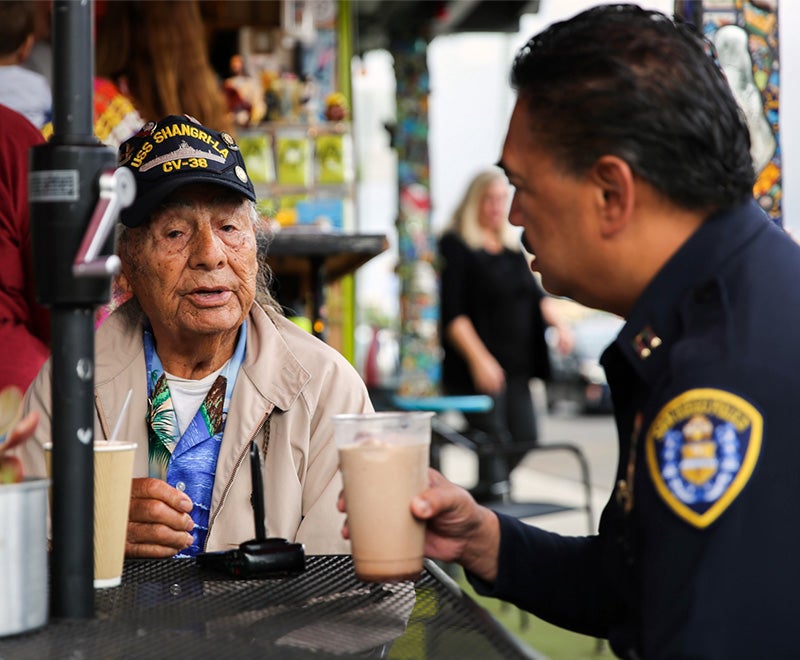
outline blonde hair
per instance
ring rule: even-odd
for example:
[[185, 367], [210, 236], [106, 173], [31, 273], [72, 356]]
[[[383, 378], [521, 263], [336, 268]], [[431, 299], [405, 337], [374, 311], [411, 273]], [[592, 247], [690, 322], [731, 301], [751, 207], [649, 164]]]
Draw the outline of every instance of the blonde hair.
[[157, 121], [167, 115], [188, 114], [207, 126], [219, 130], [230, 130], [222, 87], [209, 61], [207, 35], [197, 0], [184, 0], [177, 2], [126, 0], [106, 3], [103, 15], [97, 21], [96, 68], [97, 75], [110, 79], [131, 95], [133, 103], [145, 120]]
[[[508, 181], [503, 171], [496, 166], [482, 171], [475, 176], [469, 184], [464, 195], [455, 210], [445, 231], [455, 233], [471, 248], [476, 250], [482, 248], [484, 243], [482, 230], [479, 219], [480, 207], [482, 198], [489, 186], [498, 181], [508, 186]], [[515, 251], [520, 251], [519, 234], [506, 219], [500, 238], [502, 245], [508, 249]]]

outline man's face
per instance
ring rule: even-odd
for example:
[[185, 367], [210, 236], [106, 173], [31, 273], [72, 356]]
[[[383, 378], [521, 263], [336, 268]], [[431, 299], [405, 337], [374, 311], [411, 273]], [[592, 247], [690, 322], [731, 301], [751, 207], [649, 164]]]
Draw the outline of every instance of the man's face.
[[122, 261], [122, 285], [135, 295], [152, 325], [156, 338], [167, 337], [171, 340], [190, 341], [201, 336], [223, 334], [237, 330], [247, 315], [255, 298], [257, 267], [256, 239], [247, 203], [242, 197], [219, 186], [191, 184], [183, 187], [170, 195], [147, 223], [141, 227], [127, 230], [129, 235], [119, 250]]
[[581, 266], [591, 257], [590, 210], [591, 187], [582, 179], [562, 173], [552, 156], [537, 144], [530, 130], [527, 115], [527, 103], [521, 98], [514, 107], [503, 149], [501, 163], [514, 189], [509, 218], [512, 224], [523, 228], [528, 243], [536, 257], [531, 269], [541, 273], [543, 286], [552, 294], [571, 297], [580, 300], [581, 282]]

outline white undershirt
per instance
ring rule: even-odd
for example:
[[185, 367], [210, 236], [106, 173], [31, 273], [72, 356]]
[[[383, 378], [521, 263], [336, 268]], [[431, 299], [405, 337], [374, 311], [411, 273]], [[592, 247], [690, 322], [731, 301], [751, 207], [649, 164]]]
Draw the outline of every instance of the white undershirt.
[[179, 427], [178, 431], [181, 437], [191, 422], [215, 380], [228, 365], [229, 360], [218, 370], [199, 380], [180, 378], [165, 371], [166, 378]]

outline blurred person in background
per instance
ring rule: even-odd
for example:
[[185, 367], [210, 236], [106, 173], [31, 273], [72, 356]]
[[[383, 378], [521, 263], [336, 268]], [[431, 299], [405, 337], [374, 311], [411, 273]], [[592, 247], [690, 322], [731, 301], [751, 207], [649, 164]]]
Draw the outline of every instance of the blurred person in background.
[[21, 66], [43, 75], [52, 91], [53, 85], [53, 69], [51, 36], [52, 0], [35, 0], [34, 25], [34, 42], [28, 57]]
[[145, 121], [155, 121], [170, 114], [188, 114], [210, 128], [230, 131], [233, 127], [226, 116], [226, 100], [219, 80], [210, 63], [208, 41], [198, 1], [194, 0], [175, 2], [132, 0], [98, 2], [96, 29], [97, 36], [95, 69], [98, 76], [110, 80], [126, 94]]
[[599, 6], [548, 27], [520, 49], [511, 72], [517, 94], [500, 163], [515, 189], [509, 219], [523, 228], [545, 290], [624, 317], [627, 322], [602, 356], [612, 394], [619, 439], [619, 460], [614, 487], [594, 536], [566, 537], [481, 508], [467, 493], [432, 470], [430, 488], [412, 501], [411, 512], [427, 522], [426, 555], [460, 563], [479, 593], [507, 600], [555, 624], [594, 637], [608, 638], [615, 653], [622, 658], [788, 658], [797, 656], [798, 527], [794, 520], [800, 496], [797, 394], [800, 389], [800, 286], [800, 248], [753, 200], [754, 173], [747, 125], [709, 43], [692, 26], [628, 4]]
[[[263, 463], [265, 526], [270, 535], [304, 543], [309, 554], [346, 553], [350, 549], [338, 533], [342, 520], [334, 512], [341, 483], [331, 421], [334, 414], [370, 412], [372, 408], [364, 385], [354, 368], [335, 350], [287, 320], [259, 277], [266, 278], [257, 250], [256, 232], [264, 229], [255, 207], [255, 192], [234, 139], [182, 115], [151, 122], [120, 147], [120, 166], [130, 169], [136, 181], [136, 201], [121, 212], [117, 248], [121, 262], [120, 287], [132, 296], [98, 328], [95, 343], [95, 442], [107, 441], [118, 420], [129, 391], [134, 391], [120, 436], [137, 443], [126, 549], [128, 557], [194, 556], [202, 550], [228, 550], [253, 537], [252, 483], [247, 455], [251, 440], [258, 444]], [[37, 410], [40, 420], [35, 439], [21, 448], [26, 475], [39, 476], [46, 474], [42, 444], [51, 440], [51, 364], [47, 362], [25, 395], [24, 411]]]
[[[95, 74], [93, 82], [93, 134], [105, 145], [117, 149], [122, 142], [134, 135], [144, 123], [141, 115], [135, 107], [130, 97], [126, 94], [110, 79]], [[36, 61], [30, 61], [31, 68], [40, 71], [52, 81], [52, 47], [50, 41], [50, 26], [52, 19], [52, 2], [40, 0], [36, 2], [37, 12], [37, 39], [34, 46], [34, 51], [37, 55]], [[99, 35], [95, 33], [95, 43], [103, 44], [116, 37], [110, 30], [103, 30]], [[49, 142], [54, 129], [51, 121], [42, 128], [45, 137]], [[106, 3], [96, 2], [94, 6], [96, 10]]]
[[0, 433], [5, 432], [17, 417], [23, 394], [49, 355], [50, 319], [48, 310], [37, 303], [33, 275], [28, 190], [29, 151], [31, 147], [44, 142], [41, 132], [23, 116], [10, 108], [0, 105]]
[[[226, 103], [220, 82], [209, 61], [208, 41], [198, 2], [194, 0], [175, 2], [130, 0], [99, 0], [95, 4], [95, 27], [94, 134], [101, 142], [116, 149], [145, 123], [172, 114], [188, 114], [204, 124], [217, 130], [230, 130], [233, 126], [226, 114]], [[52, 125], [45, 129], [45, 138], [52, 136]]]
[[510, 473], [539, 439], [535, 408], [530, 389], [531, 378], [548, 379], [550, 370], [545, 334], [546, 325], [553, 325], [558, 330], [562, 351], [570, 350], [571, 333], [533, 275], [520, 247], [519, 233], [508, 222], [510, 191], [506, 176], [498, 167], [480, 172], [473, 178], [439, 241], [441, 264], [441, 340], [444, 353], [442, 380], [446, 393], [452, 395], [488, 394], [495, 404], [490, 412], [465, 414], [475, 440], [523, 447], [517, 452], [505, 452], [479, 458], [477, 484], [471, 492], [479, 502], [501, 498], [508, 493]]
[[23, 66], [30, 54], [35, 42], [35, 3], [31, 0], [4, 0], [0, 5], [0, 102], [23, 115], [40, 130], [50, 119], [52, 112], [52, 96], [48, 80], [42, 75]]

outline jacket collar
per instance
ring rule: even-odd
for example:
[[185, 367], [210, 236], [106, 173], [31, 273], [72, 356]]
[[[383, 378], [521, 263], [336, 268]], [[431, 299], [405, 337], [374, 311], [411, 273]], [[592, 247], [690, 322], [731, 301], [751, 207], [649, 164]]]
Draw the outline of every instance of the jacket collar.
[[[239, 377], [249, 381], [271, 410], [272, 406], [286, 411], [299, 396], [310, 375], [287, 345], [281, 333], [283, 325], [292, 323], [277, 312], [264, 309], [255, 303], [249, 314], [246, 357]], [[127, 394], [126, 387], [115, 386], [115, 382], [124, 383], [141, 382], [145, 392], [145, 366], [142, 335], [144, 316], [137, 302], [132, 299], [113, 312], [98, 330], [98, 350], [96, 354], [96, 378], [95, 389], [101, 421], [107, 437], [114, 422], [106, 417], [120, 410]], [[146, 397], [139, 397], [131, 406], [129, 413], [136, 419], [144, 419], [146, 412]], [[262, 414], [265, 407], [253, 406], [253, 410], [259, 409]]]
[[[261, 395], [281, 410], [288, 410], [297, 398], [310, 378], [310, 374], [290, 349], [280, 331], [282, 325], [292, 323], [276, 311], [254, 304], [250, 314], [252, 328], [248, 337], [248, 348], [243, 367], [244, 372]], [[264, 361], [260, 356], [267, 356], [268, 369], [263, 369]]]
[[[645, 382], [652, 383], [665, 371], [669, 349], [681, 332], [681, 303], [690, 293], [699, 303], [705, 293], [719, 286], [720, 274], [726, 261], [757, 234], [774, 225], [753, 200], [739, 206], [712, 214], [676, 252], [652, 280], [635, 304], [614, 344], [619, 352]], [[610, 356], [604, 355], [601, 361], [605, 367]]]

